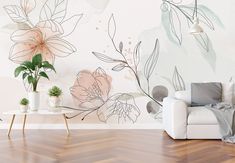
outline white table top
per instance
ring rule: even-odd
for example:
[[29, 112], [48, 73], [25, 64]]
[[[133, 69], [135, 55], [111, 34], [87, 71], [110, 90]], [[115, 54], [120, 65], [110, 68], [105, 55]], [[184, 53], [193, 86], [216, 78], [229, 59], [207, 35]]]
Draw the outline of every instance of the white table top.
[[33, 111], [29, 111], [25, 113], [21, 112], [18, 108], [18, 110], [13, 110], [5, 112], [3, 112], [3, 114], [8, 115], [15, 115], [13, 114], [18, 115], [26, 115], [24, 114], [31, 115], [59, 115], [73, 113], [73, 111], [71, 110], [63, 110], [56, 112], [49, 111], [48, 109], [39, 109], [38, 111], [34, 111], [33, 113]]

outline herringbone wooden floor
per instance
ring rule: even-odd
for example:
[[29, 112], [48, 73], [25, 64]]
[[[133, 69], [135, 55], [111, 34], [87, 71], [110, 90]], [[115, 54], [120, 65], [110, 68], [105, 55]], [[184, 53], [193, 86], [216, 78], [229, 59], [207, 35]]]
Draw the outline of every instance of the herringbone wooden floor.
[[173, 140], [166, 135], [163, 131], [159, 130], [72, 130], [71, 134], [68, 138], [64, 130], [26, 130], [25, 136], [23, 136], [21, 131], [13, 130], [11, 137], [8, 139], [5, 130], [0, 130], [0, 163], [172, 163], [176, 162], [185, 163], [217, 163], [221, 162], [226, 163], [235, 163], [235, 145], [231, 144], [226, 144], [218, 140]]

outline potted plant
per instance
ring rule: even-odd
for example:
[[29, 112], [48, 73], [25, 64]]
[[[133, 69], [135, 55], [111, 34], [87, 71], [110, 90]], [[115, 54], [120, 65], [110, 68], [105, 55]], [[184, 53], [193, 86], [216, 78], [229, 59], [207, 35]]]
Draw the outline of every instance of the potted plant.
[[28, 106], [29, 102], [27, 98], [22, 98], [20, 102], [20, 109], [22, 113], [26, 113], [28, 110]]
[[59, 87], [55, 86], [54, 85], [51, 89], [50, 88], [48, 92], [49, 96], [49, 105], [52, 109], [52, 111], [58, 111], [61, 110], [57, 107], [60, 105], [61, 101], [60, 97], [62, 93], [62, 91]]
[[46, 72], [48, 72], [45, 70], [52, 70], [55, 72], [54, 66], [47, 61], [43, 61], [42, 56], [41, 54], [36, 54], [32, 59], [31, 61], [26, 61], [22, 63], [16, 68], [14, 73], [15, 77], [18, 77], [21, 73], [22, 75], [22, 79], [27, 81], [32, 87], [32, 92], [31, 90], [28, 94], [29, 102], [30, 109], [33, 111], [37, 111], [39, 107], [40, 101], [40, 94], [37, 90], [38, 83], [41, 77], [47, 78], [49, 81], [49, 78]]

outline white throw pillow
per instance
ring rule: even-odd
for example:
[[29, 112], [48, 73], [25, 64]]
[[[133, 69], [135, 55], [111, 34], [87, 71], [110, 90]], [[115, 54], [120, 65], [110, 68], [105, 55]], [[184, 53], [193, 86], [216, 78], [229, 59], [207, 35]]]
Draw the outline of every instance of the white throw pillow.
[[234, 96], [233, 98], [234, 92], [234, 83], [232, 82], [228, 82], [230, 83], [222, 83], [222, 102], [228, 103], [229, 104], [233, 104], [233, 100]]
[[189, 107], [191, 104], [191, 91], [190, 90], [186, 90], [184, 91], [179, 91], [175, 92], [175, 97], [176, 99], [184, 101]]

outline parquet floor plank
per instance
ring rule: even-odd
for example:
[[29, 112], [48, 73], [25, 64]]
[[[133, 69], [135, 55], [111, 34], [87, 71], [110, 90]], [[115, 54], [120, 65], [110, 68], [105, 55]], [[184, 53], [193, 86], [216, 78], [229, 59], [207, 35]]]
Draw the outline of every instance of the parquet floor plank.
[[10, 138], [7, 137], [6, 130], [0, 130], [0, 163], [235, 163], [235, 144], [230, 144], [224, 143], [219, 140], [172, 140], [167, 134], [161, 130], [72, 130], [70, 136], [67, 136], [64, 130], [26, 130], [25, 136], [23, 136], [21, 130], [14, 130]]

